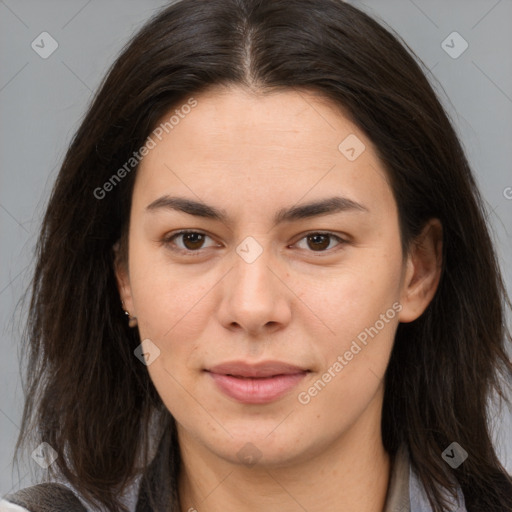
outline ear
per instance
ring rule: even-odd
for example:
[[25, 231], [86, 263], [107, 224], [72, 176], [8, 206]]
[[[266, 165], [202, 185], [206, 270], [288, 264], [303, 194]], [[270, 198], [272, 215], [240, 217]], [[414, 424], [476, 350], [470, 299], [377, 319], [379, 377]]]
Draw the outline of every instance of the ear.
[[135, 316], [134, 308], [131, 289], [128, 270], [127, 258], [121, 256], [120, 242], [118, 241], [112, 246], [114, 265], [114, 270], [117, 282], [119, 294], [124, 304], [124, 309], [130, 313], [130, 315]]
[[442, 235], [443, 231], [441, 222], [437, 219], [431, 219], [427, 223], [418, 237], [412, 242], [407, 259], [405, 274], [402, 286], [401, 295], [402, 309], [399, 316], [399, 321], [404, 323], [416, 320], [426, 309], [435, 295], [441, 277], [442, 261]]

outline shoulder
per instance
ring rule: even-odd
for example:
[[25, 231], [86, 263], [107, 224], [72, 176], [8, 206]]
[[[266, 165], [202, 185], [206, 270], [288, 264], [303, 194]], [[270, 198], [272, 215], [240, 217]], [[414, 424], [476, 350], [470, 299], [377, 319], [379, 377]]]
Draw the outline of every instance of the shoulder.
[[0, 512], [28, 512], [26, 508], [16, 505], [4, 499], [0, 499]]
[[3, 497], [0, 501], [0, 512], [51, 512], [55, 510], [65, 510], [68, 512], [87, 512], [87, 510], [82, 504], [76, 495], [68, 488], [61, 484], [55, 483], [44, 483], [29, 487]]
[[[402, 444], [392, 459], [392, 467], [386, 505], [383, 512], [432, 512], [432, 508], [430, 504], [424, 487], [411, 463], [408, 449], [406, 445]], [[455, 500], [444, 488], [440, 490], [450, 505], [450, 509], [454, 512], [467, 512], [463, 493], [458, 484], [455, 482], [457, 490], [457, 496]]]

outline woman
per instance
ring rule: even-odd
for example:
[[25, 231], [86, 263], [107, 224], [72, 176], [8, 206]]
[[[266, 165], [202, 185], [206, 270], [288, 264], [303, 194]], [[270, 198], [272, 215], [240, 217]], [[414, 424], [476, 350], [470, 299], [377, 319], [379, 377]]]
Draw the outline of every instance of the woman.
[[305, 510], [385, 511], [512, 511], [512, 481], [496, 456], [486, 418], [487, 399], [500, 388], [500, 374], [512, 375], [504, 343], [511, 341], [502, 320], [508, 303], [473, 176], [455, 132], [420, 67], [395, 37], [362, 12], [337, 0], [183, 0], [168, 7], [143, 28], [114, 64], [69, 148], [47, 209], [40, 240], [30, 313], [28, 395], [18, 447], [33, 447], [58, 482], [31, 487], [4, 499], [4, 510], [84, 509], [94, 506], [111, 511], [128, 511], [121, 497], [136, 487], [136, 511]]

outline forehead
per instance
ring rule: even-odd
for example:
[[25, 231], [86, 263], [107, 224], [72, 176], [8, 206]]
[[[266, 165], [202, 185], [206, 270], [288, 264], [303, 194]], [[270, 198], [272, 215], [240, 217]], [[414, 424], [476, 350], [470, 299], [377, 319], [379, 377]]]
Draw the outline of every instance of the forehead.
[[[197, 102], [193, 108], [183, 108], [187, 101], [174, 106], [161, 120], [159, 137], [153, 136], [154, 146], [143, 159], [137, 173], [134, 198], [142, 198], [148, 204], [164, 194], [175, 195], [176, 190], [191, 197], [208, 199], [210, 203], [228, 203], [248, 205], [253, 202], [270, 206], [278, 202], [295, 203], [305, 196], [310, 200], [325, 197], [326, 192], [343, 194], [355, 201], [378, 203], [394, 202], [385, 172], [369, 139], [343, 112], [341, 108], [314, 92], [293, 89], [263, 94], [236, 87], [216, 87], [192, 97]], [[173, 123], [165, 125], [173, 115]]]
[[[237, 147], [263, 158], [268, 155], [274, 157], [286, 147], [293, 148], [295, 153], [289, 156], [296, 159], [312, 157], [314, 153], [321, 153], [327, 157], [338, 154], [338, 146], [344, 136], [361, 132], [356, 125], [351, 122], [341, 107], [312, 91], [289, 89], [273, 92], [258, 92], [239, 87], [215, 86], [194, 97], [198, 104], [188, 113], [178, 118], [174, 115], [175, 126], [163, 135], [172, 145], [172, 138], [177, 143], [184, 143], [186, 148], [200, 149], [198, 156], [215, 156], [215, 160], [227, 157], [231, 160], [238, 157], [243, 160], [247, 153], [236, 152]], [[179, 112], [187, 102], [183, 100], [182, 105], [178, 104], [170, 112]], [[169, 112], [161, 118], [162, 125], [169, 119]], [[175, 137], [166, 137], [172, 132]]]

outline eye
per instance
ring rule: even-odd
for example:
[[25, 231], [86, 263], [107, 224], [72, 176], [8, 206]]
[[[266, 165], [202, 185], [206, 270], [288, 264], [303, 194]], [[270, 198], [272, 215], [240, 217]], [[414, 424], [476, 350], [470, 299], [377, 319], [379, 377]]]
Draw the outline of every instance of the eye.
[[341, 245], [347, 243], [347, 241], [336, 235], [332, 233], [326, 232], [312, 232], [307, 234], [302, 238], [298, 241], [306, 240], [307, 247], [313, 252], [327, 252], [326, 249], [330, 250], [333, 247], [329, 247], [333, 238], [339, 243], [336, 245]]
[[[172, 250], [183, 254], [192, 255], [191, 253], [195, 253], [200, 254], [201, 249], [209, 248], [204, 246], [205, 238], [212, 238], [205, 233], [199, 231], [183, 230], [167, 236], [161, 242]], [[331, 247], [332, 238], [338, 242], [338, 246], [349, 242], [334, 234], [329, 232], [311, 232], [302, 237], [299, 241], [305, 240], [310, 252], [326, 252], [333, 248]], [[175, 240], [182, 240], [182, 245], [175, 243]]]
[[[163, 243], [168, 246], [173, 250], [184, 253], [197, 252], [206, 247], [203, 246], [205, 238], [210, 238], [207, 234], [197, 231], [190, 231], [184, 230], [177, 233], [172, 234], [163, 239]], [[177, 247], [173, 247], [175, 239], [179, 239], [182, 238], [183, 246], [178, 245]]]

